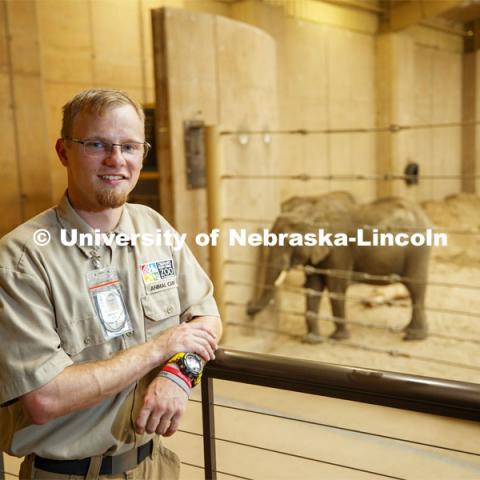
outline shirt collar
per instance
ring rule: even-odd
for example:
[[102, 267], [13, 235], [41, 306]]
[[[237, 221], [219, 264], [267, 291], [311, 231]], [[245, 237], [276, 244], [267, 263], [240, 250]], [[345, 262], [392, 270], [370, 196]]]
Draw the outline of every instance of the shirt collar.
[[[78, 213], [72, 205], [68, 197], [68, 192], [66, 191], [55, 210], [61, 227], [67, 231], [75, 229], [78, 234], [89, 234], [94, 235], [95, 231]], [[126, 208], [123, 207], [120, 219], [117, 225], [112, 231], [117, 234], [124, 233], [130, 236], [134, 233], [134, 229], [132, 220]], [[76, 246], [88, 257], [91, 258], [93, 247], [82, 245], [77, 242]], [[114, 241], [111, 247], [115, 248], [116, 246]]]

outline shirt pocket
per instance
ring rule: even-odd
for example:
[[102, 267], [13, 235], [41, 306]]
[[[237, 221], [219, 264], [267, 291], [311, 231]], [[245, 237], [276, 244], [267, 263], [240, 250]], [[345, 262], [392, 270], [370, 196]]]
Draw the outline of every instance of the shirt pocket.
[[172, 288], [154, 293], [142, 298], [142, 304], [145, 320], [145, 334], [147, 340], [159, 334], [165, 330], [173, 326], [179, 325], [181, 310], [179, 297], [177, 288]]
[[65, 323], [58, 329], [58, 334], [61, 340], [61, 346], [66, 353], [77, 363], [78, 362], [108, 358], [115, 351], [121, 348], [114, 339], [110, 340], [105, 339], [103, 332], [98, 320], [93, 315], [84, 319]]

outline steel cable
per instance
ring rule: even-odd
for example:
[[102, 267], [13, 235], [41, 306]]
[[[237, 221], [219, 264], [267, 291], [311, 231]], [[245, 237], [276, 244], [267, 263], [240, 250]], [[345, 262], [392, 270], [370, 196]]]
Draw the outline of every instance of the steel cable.
[[[211, 438], [214, 440], [235, 445], [242, 446], [272, 453], [280, 454], [281, 455], [324, 464], [361, 472], [398, 480], [407, 480], [407, 479], [377, 472], [346, 465], [336, 463], [321, 459], [314, 458], [282, 451], [259, 446], [222, 438], [216, 436]], [[178, 432], [203, 437], [203, 434], [178, 429]]]
[[[356, 300], [363, 301], [364, 297], [353, 295], [349, 295], [333, 292], [326, 290], [325, 292], [307, 288], [287, 286], [275, 286], [258, 283], [241, 282], [233, 281], [226, 281], [225, 285], [257, 287], [264, 289], [274, 290], [277, 289], [299, 294], [306, 294], [310, 296], [315, 296], [322, 297], [322, 295], [326, 295], [331, 299], [347, 301], [348, 300]], [[480, 312], [475, 312], [424, 306], [414, 303], [386, 302], [384, 305], [402, 308], [404, 309], [415, 308], [421, 309], [425, 311], [431, 311], [439, 313], [445, 313], [449, 315], [453, 315], [466, 316], [480, 319]]]
[[[301, 270], [307, 273], [317, 273], [338, 278], [344, 278], [352, 280], [356, 282], [360, 282], [360, 280], [375, 281], [383, 282], [391, 284], [405, 281], [414, 284], [420, 284], [429, 285], [452, 288], [456, 288], [474, 290], [480, 290], [480, 285], [462, 284], [437, 281], [424, 281], [394, 274], [386, 275], [374, 275], [356, 271], [336, 269], [326, 269], [318, 268], [307, 265], [302, 267], [297, 267], [290, 269], [290, 271]], [[267, 261], [256, 262], [241, 260], [226, 260], [223, 264], [228, 265], [263, 266], [267, 268], [276, 268], [272, 265], [269, 265]]]
[[[218, 470], [213, 470], [217, 473], [228, 476], [245, 480], [253, 480], [252, 478], [241, 476], [234, 474], [225, 472]], [[192, 464], [187, 462], [181, 461], [180, 463], [184, 465], [196, 468], [203, 470], [205, 469], [205, 467], [198, 465]], [[195, 433], [191, 432], [182, 431], [182, 433], [189, 433], [193, 434]]]
[[[334, 425], [308, 420], [277, 414], [255, 410], [216, 403], [212, 404], [217, 407], [250, 413], [296, 422], [338, 430], [344, 431], [376, 437], [406, 443], [449, 451], [469, 455], [480, 456], [480, 453], [457, 449], [433, 444], [412, 440], [376, 433]], [[201, 400], [189, 399], [194, 403], [202, 404]]]
[[[388, 355], [396, 358], [400, 357], [430, 363], [446, 365], [479, 372], [480, 366], [476, 366], [430, 357], [412, 354], [398, 350], [389, 350], [348, 342], [344, 340], [336, 340], [325, 337], [323, 341], [330, 344], [343, 346], [358, 350], [368, 351], [374, 353], [379, 353]], [[242, 322], [237, 322], [227, 321], [225, 324], [240, 327], [245, 327], [256, 330], [285, 335], [300, 340], [302, 336], [293, 334], [276, 329], [270, 329], [249, 324]], [[340, 324], [347, 324], [353, 322], [348, 322], [343, 319], [332, 317], [323, 317], [315, 314], [316, 319], [333, 321]], [[305, 314], [294, 311], [284, 310], [279, 310], [280, 313], [284, 313], [296, 316], [305, 316]], [[244, 306], [237, 302], [226, 302], [225, 306]]]
[[[399, 334], [403, 333], [403, 328], [398, 328], [379, 325], [352, 320], [346, 320], [344, 318], [326, 315], [319, 315], [311, 313], [307, 315], [316, 315], [317, 320], [333, 322], [340, 324], [360, 326], [359, 327], [386, 331], [395, 334]], [[429, 331], [428, 336], [430, 337], [469, 343], [480, 344], [480, 338], [470, 338], [444, 334]], [[279, 310], [280, 313], [287, 313], [296, 316], [306, 316], [308, 312], [303, 312]], [[226, 305], [235, 306], [245, 306], [244, 304], [233, 302], [227, 302]], [[385, 320], [384, 323], [388, 323]]]
[[220, 178], [223, 180], [232, 180], [236, 179], [243, 180], [293, 180], [302, 181], [321, 180], [330, 181], [334, 180], [339, 181], [382, 180], [380, 181], [409, 180], [414, 180], [418, 181], [425, 180], [442, 180], [465, 179], [470, 179], [475, 180], [480, 179], [480, 175], [414, 175], [392, 174], [391, 173], [370, 175], [360, 174], [338, 174], [316, 175], [312, 175], [304, 173], [294, 175], [268, 174], [261, 175], [239, 174], [222, 174]]
[[330, 128], [324, 129], [300, 129], [272, 130], [246, 130], [234, 131], [228, 130], [220, 131], [219, 134], [223, 136], [256, 135], [304, 135], [327, 134], [365, 133], [387, 132], [396, 133], [405, 130], [427, 129], [434, 128], [445, 128], [480, 125], [480, 121], [466, 121], [462, 122], [449, 122], [430, 124], [402, 125], [394, 124], [382, 127], [359, 127], [335, 129]]

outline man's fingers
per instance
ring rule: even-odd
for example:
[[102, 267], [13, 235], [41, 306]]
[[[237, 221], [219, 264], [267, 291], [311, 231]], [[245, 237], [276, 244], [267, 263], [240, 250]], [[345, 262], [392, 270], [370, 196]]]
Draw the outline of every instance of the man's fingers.
[[135, 422], [135, 426], [137, 433], [142, 434], [144, 433], [145, 427], [149, 418], [151, 413], [151, 409], [147, 407], [144, 407], [140, 412]]
[[173, 435], [178, 429], [180, 420], [180, 415], [174, 415], [171, 420], [170, 422], [170, 426], [169, 427], [163, 435], [164, 437], [168, 437]]
[[198, 335], [194, 335], [194, 339], [199, 341], [201, 340], [203, 344], [208, 344], [212, 351], [216, 350], [218, 347], [217, 342], [209, 337], [205, 337], [207, 336], [196, 334]]
[[154, 411], [153, 410], [149, 417], [146, 426], [146, 432], [150, 434], [155, 432], [157, 430], [160, 420], [160, 414], [158, 414]]
[[191, 346], [193, 347], [191, 351], [195, 352], [196, 353], [201, 356], [203, 360], [207, 362], [214, 359], [214, 351], [211, 347], [208, 342], [207, 342], [203, 339], [199, 339]]
[[212, 328], [208, 326], [201, 323], [188, 323], [186, 324], [182, 324], [191, 329], [199, 330], [205, 333], [215, 341], [216, 337], [215, 333]]
[[171, 416], [164, 414], [161, 418], [160, 422], [157, 427], [156, 429], [156, 433], [162, 435], [164, 435], [168, 430], [170, 426], [171, 422]]

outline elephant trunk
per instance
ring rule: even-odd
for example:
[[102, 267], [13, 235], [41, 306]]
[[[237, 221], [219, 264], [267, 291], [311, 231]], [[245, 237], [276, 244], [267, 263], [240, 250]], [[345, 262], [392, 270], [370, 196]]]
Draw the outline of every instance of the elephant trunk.
[[261, 312], [271, 301], [273, 299], [276, 281], [279, 279], [280, 275], [290, 267], [289, 254], [283, 249], [279, 254], [278, 249], [274, 249], [270, 253], [266, 272], [264, 285], [262, 285], [258, 300], [248, 302], [247, 307], [247, 314], [252, 317]]

